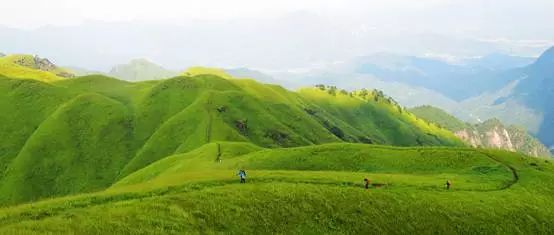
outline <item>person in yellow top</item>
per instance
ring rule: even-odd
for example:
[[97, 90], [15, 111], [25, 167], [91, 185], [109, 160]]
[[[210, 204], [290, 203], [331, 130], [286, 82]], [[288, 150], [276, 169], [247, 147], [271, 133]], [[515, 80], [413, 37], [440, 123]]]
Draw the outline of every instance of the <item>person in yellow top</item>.
[[368, 189], [369, 188], [370, 180], [368, 178], [364, 178], [364, 181], [365, 189]]

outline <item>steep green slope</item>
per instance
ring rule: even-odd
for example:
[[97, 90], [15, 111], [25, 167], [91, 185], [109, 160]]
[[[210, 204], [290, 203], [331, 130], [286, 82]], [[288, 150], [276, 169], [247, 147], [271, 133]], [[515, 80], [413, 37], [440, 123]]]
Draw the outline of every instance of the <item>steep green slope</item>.
[[524, 129], [513, 126], [506, 126], [497, 119], [490, 119], [484, 122], [476, 124], [465, 123], [454, 117], [442, 110], [431, 106], [421, 106], [410, 109], [410, 111], [419, 117], [429, 122], [436, 123], [454, 132], [459, 137], [475, 147], [497, 148], [520, 152], [526, 154], [537, 157], [547, 157], [552, 156], [547, 147], [542, 144], [539, 140], [532, 136]]
[[49, 116], [62, 104], [72, 96], [72, 92], [52, 85], [32, 80], [11, 79], [0, 76], [0, 114], [0, 124], [0, 175], [4, 174], [5, 170], [9, 164], [17, 155], [28, 139], [45, 119]]
[[409, 111], [413, 113], [417, 116], [427, 121], [435, 123], [452, 131], [459, 131], [464, 129], [468, 127], [468, 124], [449, 114], [445, 111], [439, 108], [434, 107], [432, 106], [427, 105], [423, 106], [420, 106], [409, 109]]
[[0, 189], [2, 201], [9, 203], [32, 200], [42, 197], [97, 190], [107, 187], [114, 181], [120, 170], [130, 157], [132, 144], [131, 117], [122, 104], [118, 102], [96, 94], [82, 94], [64, 104], [42, 123], [29, 138], [17, 156], [11, 163], [2, 181]]
[[[356, 91], [349, 93], [343, 90], [339, 91], [332, 87], [320, 87], [316, 88], [303, 89], [299, 92], [303, 97], [312, 102], [312, 104], [307, 111], [320, 120], [333, 132], [344, 140], [357, 140], [361, 142], [407, 146], [414, 145], [426, 145], [426, 143], [431, 143], [431, 145], [461, 145], [460, 141], [451, 132], [417, 118], [412, 114], [403, 109], [390, 98], [375, 90], [370, 92], [366, 90]], [[350, 135], [342, 130], [351, 130], [356, 134]], [[333, 118], [324, 118], [329, 115]]]
[[223, 78], [212, 74], [210, 69], [200, 69], [195, 76], [183, 76], [165, 80], [131, 83], [99, 75], [88, 76], [57, 81], [47, 84], [35, 81], [1, 78], [7, 92], [0, 94], [1, 113], [7, 113], [1, 119], [13, 125], [2, 125], [6, 137], [2, 142], [1, 160], [3, 177], [0, 181], [0, 203], [7, 204], [18, 203], [41, 198], [97, 190], [107, 187], [116, 181], [158, 160], [174, 154], [187, 152], [214, 141], [226, 141], [245, 142], [268, 148], [302, 146], [335, 142], [344, 142], [386, 144], [409, 146], [424, 145], [463, 145], [452, 133], [417, 119], [393, 103], [360, 96], [333, 95], [317, 90], [295, 93], [273, 85], [264, 85], [248, 79], [235, 79], [227, 75]]
[[[32, 204], [0, 209], [0, 232], [5, 233], [100, 233], [104, 234], [123, 233], [228, 233], [235, 234], [256, 233], [366, 233], [370, 231], [377, 233], [398, 234], [429, 232], [442, 234], [513, 233], [549, 234], [554, 223], [554, 204], [552, 200], [554, 172], [552, 163], [509, 152], [439, 148], [396, 148], [366, 145], [338, 144], [274, 150], [262, 150], [250, 144], [218, 142], [206, 145], [192, 152], [165, 158], [133, 174], [104, 192], [55, 199]], [[238, 166], [245, 166], [248, 174], [247, 184], [239, 184], [235, 174]], [[375, 184], [368, 190], [363, 189], [362, 180], [366, 176]], [[453, 181], [453, 189], [445, 190], [442, 185], [447, 178]], [[217, 160], [218, 155], [224, 158]]]

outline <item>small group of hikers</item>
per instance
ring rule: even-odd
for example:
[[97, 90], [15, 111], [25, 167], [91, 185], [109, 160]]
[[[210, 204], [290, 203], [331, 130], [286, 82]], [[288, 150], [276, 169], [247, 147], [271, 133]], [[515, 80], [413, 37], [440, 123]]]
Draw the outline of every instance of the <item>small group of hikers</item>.
[[[240, 183], [246, 183], [246, 177], [247, 175], [245, 170], [241, 169], [240, 169], [237, 174], [238, 175], [240, 179]], [[368, 178], [364, 178], [364, 185], [365, 189], [369, 189], [370, 184], [371, 186], [371, 182]], [[445, 186], [447, 190], [449, 190], [452, 184], [450, 180], [447, 180]]]

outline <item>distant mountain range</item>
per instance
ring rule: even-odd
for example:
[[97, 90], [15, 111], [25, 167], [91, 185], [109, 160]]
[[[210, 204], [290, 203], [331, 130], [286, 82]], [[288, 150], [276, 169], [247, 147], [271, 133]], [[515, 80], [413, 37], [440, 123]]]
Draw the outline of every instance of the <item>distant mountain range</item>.
[[[272, 84], [279, 84], [292, 89], [319, 84], [325, 84], [344, 88], [348, 90], [358, 90], [362, 88], [372, 88], [384, 91], [404, 106], [411, 107], [430, 105], [438, 107], [465, 121], [472, 123], [479, 123], [489, 119], [497, 118], [507, 125], [514, 125], [525, 128], [549, 146], [554, 146], [552, 115], [553, 108], [547, 101], [552, 99], [552, 48], [535, 61], [533, 58], [493, 54], [484, 57], [467, 59], [453, 65], [436, 59], [405, 56], [383, 53], [357, 58], [353, 60], [334, 64], [328, 67], [300, 72], [264, 72], [248, 68], [231, 68], [220, 71], [236, 77], [251, 78], [263, 83]], [[101, 74], [129, 81], [137, 81], [154, 80], [176, 76], [183, 73], [165, 68], [145, 59], [136, 59], [128, 63], [115, 66], [107, 73], [75, 68], [63, 69], [67, 74], [80, 76], [94, 74]], [[12, 56], [3, 56], [1, 60], [13, 63]]]
[[[406, 57], [383, 54], [379, 54], [368, 57], [362, 57], [355, 61], [356, 67], [356, 73], [371, 75], [382, 79], [386, 81], [401, 82], [412, 86], [423, 87], [438, 92], [451, 99], [458, 101], [480, 94], [484, 92], [499, 89], [505, 83], [506, 77], [487, 67], [483, 66], [477, 63], [480, 66], [466, 66], [454, 65], [434, 59], [414, 57]], [[471, 87], [464, 84], [473, 84]]]
[[462, 61], [463, 65], [469, 66], [477, 68], [483, 68], [491, 70], [506, 70], [514, 68], [523, 67], [528, 65], [534, 62], [537, 58], [530, 57], [526, 57], [509, 55], [497, 53], [493, 53], [491, 54], [477, 58], [469, 59]]
[[329, 84], [350, 89], [365, 87], [381, 89], [396, 99], [400, 104], [410, 107], [425, 105], [433, 105], [446, 111], [465, 121], [476, 123], [497, 117], [505, 124], [523, 127], [535, 135], [550, 148], [554, 148], [554, 122], [552, 117], [554, 108], [552, 104], [554, 84], [553, 59], [554, 49], [550, 48], [537, 59], [523, 57], [494, 54], [480, 58], [465, 60], [458, 64], [450, 64], [436, 59], [394, 55], [383, 53], [364, 57], [320, 69], [316, 69], [301, 73], [275, 73], [274, 78], [295, 84], [291, 87], [298, 87], [318, 83]]
[[523, 69], [522, 75], [523, 79], [516, 85], [511, 93], [504, 97], [497, 99], [493, 105], [497, 106], [502, 105], [506, 111], [506, 115], [514, 115], [514, 113], [508, 113], [511, 108], [508, 104], [512, 102], [529, 108], [541, 116], [542, 121], [536, 131], [537, 136], [545, 143], [550, 146], [554, 146], [554, 58], [554, 46], [542, 54], [537, 61]]

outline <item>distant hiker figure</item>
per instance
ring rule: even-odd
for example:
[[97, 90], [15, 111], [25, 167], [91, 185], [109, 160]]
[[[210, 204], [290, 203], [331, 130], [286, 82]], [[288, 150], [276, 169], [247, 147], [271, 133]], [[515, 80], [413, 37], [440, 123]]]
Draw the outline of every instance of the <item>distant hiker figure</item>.
[[446, 188], [447, 190], [450, 189], [451, 185], [451, 181], [449, 180], [447, 180], [446, 183]]
[[370, 180], [366, 178], [364, 178], [365, 189], [369, 189]]
[[240, 169], [237, 175], [240, 177], [240, 183], [245, 183], [246, 181], [246, 173], [245, 171], [241, 169], [241, 171]]

